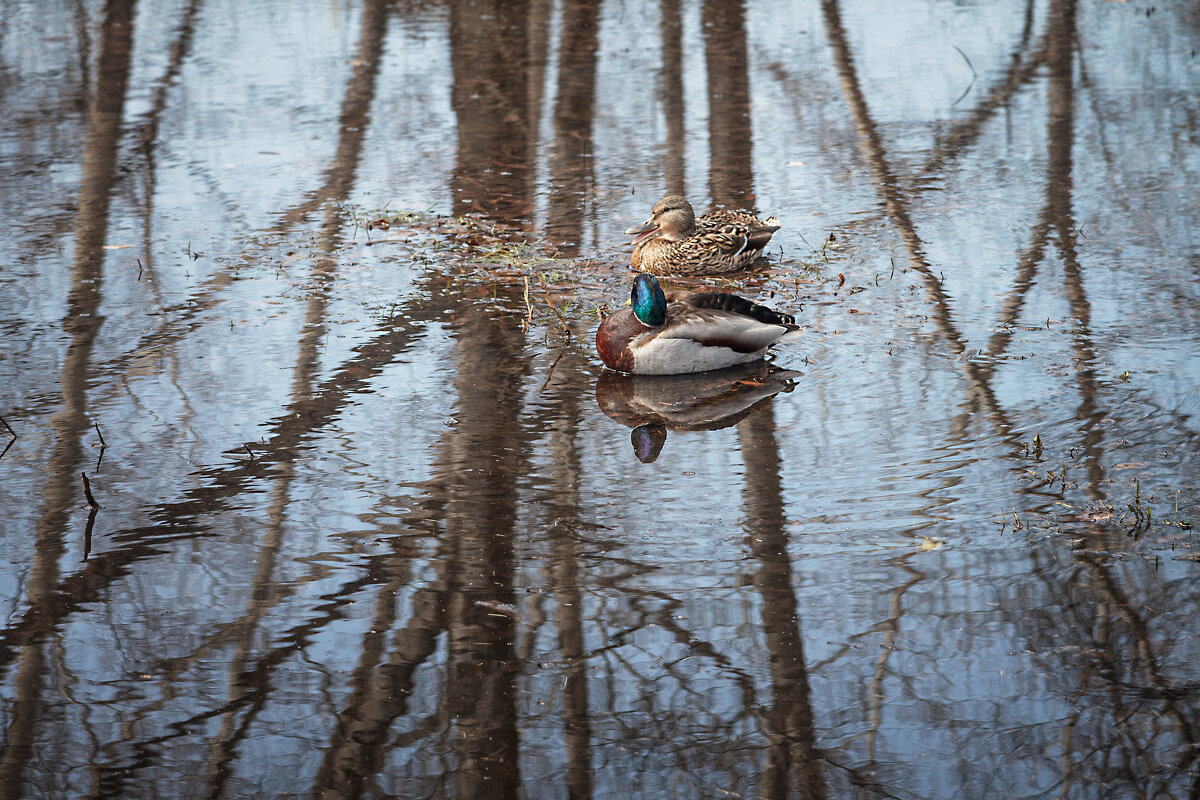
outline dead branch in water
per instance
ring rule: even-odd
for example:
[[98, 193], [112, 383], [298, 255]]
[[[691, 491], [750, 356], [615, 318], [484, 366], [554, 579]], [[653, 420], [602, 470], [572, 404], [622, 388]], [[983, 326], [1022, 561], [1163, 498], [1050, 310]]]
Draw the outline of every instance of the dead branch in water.
[[100, 508], [91, 491], [89, 479], [84, 472], [81, 472], [82, 483], [83, 483], [85, 497], [89, 506], [93, 509], [98, 509]]

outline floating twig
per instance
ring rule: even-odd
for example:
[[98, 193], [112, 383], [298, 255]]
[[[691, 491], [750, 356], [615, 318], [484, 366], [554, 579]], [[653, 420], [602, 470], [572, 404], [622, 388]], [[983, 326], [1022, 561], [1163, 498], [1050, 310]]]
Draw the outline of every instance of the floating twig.
[[565, 317], [553, 303], [548, 295], [543, 291], [543, 297], [548, 305], [558, 318], [561, 325], [566, 336], [570, 337], [571, 331]]
[[530, 301], [530, 280], [528, 275], [524, 275], [524, 301], [527, 309], [526, 328], [527, 328], [532, 324], [533, 318], [533, 310]]
[[11, 427], [4, 418], [0, 415], [0, 421], [8, 431], [10, 435], [14, 440], [17, 436]]
[[88, 504], [92, 509], [96, 509], [100, 508], [92, 493], [89, 480], [85, 473], [81, 471], [81, 476], [84, 489], [84, 493]]
[[84, 537], [84, 545], [83, 560], [86, 561], [90, 553], [92, 542], [94, 525], [97, 512], [97, 507], [92, 507], [89, 512], [85, 528]]
[[552, 363], [549, 369], [545, 380], [538, 391], [539, 395], [546, 389], [550, 382], [554, 371], [562, 356], [566, 353], [566, 349], [564, 347]]
[[101, 447], [102, 449], [106, 448], [106, 443], [99, 428], [97, 423], [94, 422], [94, 427], [100, 440]]
[[972, 78], [968, 85], [961, 95], [955, 100], [952, 106], [957, 105], [969, 92], [977, 78], [977, 74], [970, 60], [965, 53], [965, 52], [955, 45], [951, 45], [962, 56], [972, 73]]

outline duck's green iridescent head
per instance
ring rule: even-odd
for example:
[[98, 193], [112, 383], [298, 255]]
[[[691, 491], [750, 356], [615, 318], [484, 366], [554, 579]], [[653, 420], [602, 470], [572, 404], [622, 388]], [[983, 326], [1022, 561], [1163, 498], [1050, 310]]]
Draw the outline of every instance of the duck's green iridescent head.
[[635, 278], [631, 293], [631, 306], [636, 316], [643, 324], [653, 327], [661, 326], [665, 322], [667, 305], [665, 295], [654, 275], [640, 274]]

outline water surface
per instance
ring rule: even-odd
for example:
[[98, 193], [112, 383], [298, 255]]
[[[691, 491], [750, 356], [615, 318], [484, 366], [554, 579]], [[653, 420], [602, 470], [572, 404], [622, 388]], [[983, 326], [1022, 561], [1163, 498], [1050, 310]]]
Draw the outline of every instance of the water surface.
[[[0, 209], [0, 417], [0, 495], [5, 513], [0, 562], [0, 797], [893, 797], [1197, 797], [1198, 521], [1200, 514], [1200, 181], [1200, 15], [1191, 3], [1089, 3], [641, 2], [43, 3], [15, 1], [0, 18]], [[681, 380], [623, 378], [603, 370], [590, 341], [599, 317], [628, 296], [628, 228], [665, 192], [684, 192], [698, 208], [743, 207], [784, 220], [760, 270], [705, 282], [796, 314], [806, 329], [758, 368]]]

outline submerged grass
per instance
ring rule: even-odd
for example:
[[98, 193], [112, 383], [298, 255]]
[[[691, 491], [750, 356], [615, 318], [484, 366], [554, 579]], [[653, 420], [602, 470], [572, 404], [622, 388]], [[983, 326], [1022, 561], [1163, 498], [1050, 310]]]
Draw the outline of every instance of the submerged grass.
[[[530, 236], [527, 231], [474, 216], [451, 216], [435, 214], [429, 209], [414, 212], [346, 207], [344, 211], [350, 220], [348, 247], [399, 245], [405, 249], [405, 259], [429, 269], [431, 278], [438, 275], [472, 284], [488, 292], [488, 302], [521, 319], [522, 326], [544, 325], [564, 332], [594, 323], [621, 301], [626, 293], [631, 272], [626, 251], [599, 254], [596, 258], [565, 257], [556, 247]], [[768, 303], [777, 298], [795, 304], [811, 299], [807, 292], [823, 281], [796, 277], [792, 260], [780, 257], [781, 274], [775, 274], [767, 261], [760, 265], [763, 269], [732, 276], [664, 279], [666, 286], [755, 294]], [[822, 264], [831, 264], [837, 239], [832, 235], [798, 264], [801, 270], [817, 277]], [[397, 304], [376, 301], [376, 311], [382, 314]], [[372, 237], [372, 231], [386, 234]]]

